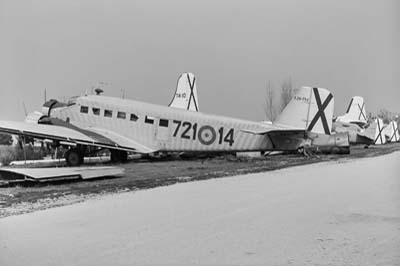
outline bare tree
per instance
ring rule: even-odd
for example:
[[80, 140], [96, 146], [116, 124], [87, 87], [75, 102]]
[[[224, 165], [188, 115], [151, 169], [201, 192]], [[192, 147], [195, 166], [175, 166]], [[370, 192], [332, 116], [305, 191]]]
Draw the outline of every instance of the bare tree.
[[293, 90], [291, 78], [289, 77], [290, 78], [285, 79], [282, 84], [281, 87], [281, 102], [280, 111], [282, 111], [287, 105], [291, 100], [293, 96], [294, 91]]
[[380, 109], [378, 113], [378, 117], [380, 117], [383, 121], [386, 124], [390, 122], [391, 118], [390, 112], [386, 109]]
[[265, 108], [265, 112], [267, 119], [273, 122], [292, 99], [294, 94], [294, 91], [291, 78], [286, 78], [282, 83], [280, 93], [279, 91], [277, 96], [273, 88], [270, 81], [267, 82], [266, 87]]
[[273, 122], [276, 118], [277, 113], [276, 108], [275, 98], [275, 94], [270, 82], [269, 80], [266, 86], [265, 108], [266, 119]]

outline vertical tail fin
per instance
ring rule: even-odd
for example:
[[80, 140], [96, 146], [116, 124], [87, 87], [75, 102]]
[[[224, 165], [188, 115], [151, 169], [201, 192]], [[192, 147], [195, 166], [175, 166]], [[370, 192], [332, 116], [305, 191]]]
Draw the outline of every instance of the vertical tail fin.
[[385, 133], [388, 142], [396, 142], [400, 141], [400, 138], [398, 129], [398, 125], [396, 121], [392, 120], [387, 126], [385, 129]]
[[384, 131], [384, 124], [382, 120], [383, 119], [378, 118], [373, 121], [376, 125], [375, 136], [375, 141], [374, 141], [376, 145], [381, 145], [386, 143], [386, 138], [383, 131]]
[[302, 87], [302, 88], [296, 90], [292, 99], [276, 120], [274, 124], [285, 126], [289, 126], [306, 130], [311, 132], [325, 134], [331, 134], [334, 105], [334, 99], [332, 94], [328, 90], [321, 88]]
[[173, 98], [169, 106], [171, 107], [189, 110], [192, 111], [199, 111], [198, 99], [197, 92], [196, 83], [196, 79], [193, 73], [182, 73], [178, 79], [176, 90]]
[[337, 118], [337, 121], [343, 122], [356, 123], [366, 124], [368, 119], [367, 118], [365, 104], [363, 97], [358, 96], [354, 96], [351, 100], [347, 109], [346, 114]]

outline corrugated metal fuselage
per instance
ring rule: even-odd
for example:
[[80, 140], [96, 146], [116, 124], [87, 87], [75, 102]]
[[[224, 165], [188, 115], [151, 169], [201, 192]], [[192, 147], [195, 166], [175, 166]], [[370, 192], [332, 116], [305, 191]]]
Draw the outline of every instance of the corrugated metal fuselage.
[[261, 124], [261, 123], [189, 111], [163, 106], [110, 97], [90, 95], [79, 97], [74, 105], [53, 109], [49, 115], [69, 122], [74, 125], [85, 129], [96, 128], [106, 129], [160, 151], [256, 151], [273, 150], [273, 146], [267, 135], [259, 135], [242, 132], [243, 129], [256, 131], [267, 126]]

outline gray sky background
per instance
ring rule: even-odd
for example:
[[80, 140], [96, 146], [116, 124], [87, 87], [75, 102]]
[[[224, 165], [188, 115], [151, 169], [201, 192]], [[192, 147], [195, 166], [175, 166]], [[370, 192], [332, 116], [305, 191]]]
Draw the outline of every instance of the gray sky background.
[[201, 111], [254, 120], [264, 119], [263, 104], [267, 80], [279, 89], [284, 79], [290, 77], [295, 88], [304, 85], [325, 87], [331, 90], [335, 97], [335, 114], [344, 113], [351, 96], [356, 95], [364, 96], [368, 111], [376, 112], [381, 107], [400, 113], [400, 1], [392, 0], [300, 1], [296, 0], [256, 1], [98, 1], [49, 0], [29, 1], [0, 0], [0, 119], [21, 120], [24, 116], [22, 101], [26, 104], [28, 111], [40, 110], [43, 100], [43, 88], [47, 89], [48, 98], [80, 95], [101, 80], [112, 84], [104, 87], [107, 95], [120, 96], [122, 88], [126, 90], [127, 98], [165, 105], [169, 103], [174, 92], [178, 75], [186, 70], [196, 74]]

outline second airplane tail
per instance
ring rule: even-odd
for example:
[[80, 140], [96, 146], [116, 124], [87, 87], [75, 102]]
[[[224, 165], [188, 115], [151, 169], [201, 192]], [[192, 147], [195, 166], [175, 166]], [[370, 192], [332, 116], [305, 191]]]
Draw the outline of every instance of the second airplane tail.
[[196, 84], [196, 79], [193, 73], [182, 73], [178, 79], [176, 90], [173, 98], [169, 106], [171, 107], [189, 110], [190, 111], [194, 111], [198, 112], [199, 110], [197, 91]]
[[332, 123], [334, 107], [334, 98], [331, 92], [326, 89], [320, 88], [303, 87], [294, 91], [295, 93], [292, 99], [286, 107], [278, 117], [274, 123], [278, 125], [293, 127], [306, 130], [315, 133], [331, 135]]
[[368, 119], [367, 120], [365, 104], [363, 97], [358, 96], [354, 96], [351, 100], [347, 109], [346, 114], [337, 118], [337, 121], [342, 122], [354, 123], [361, 124], [366, 124]]

